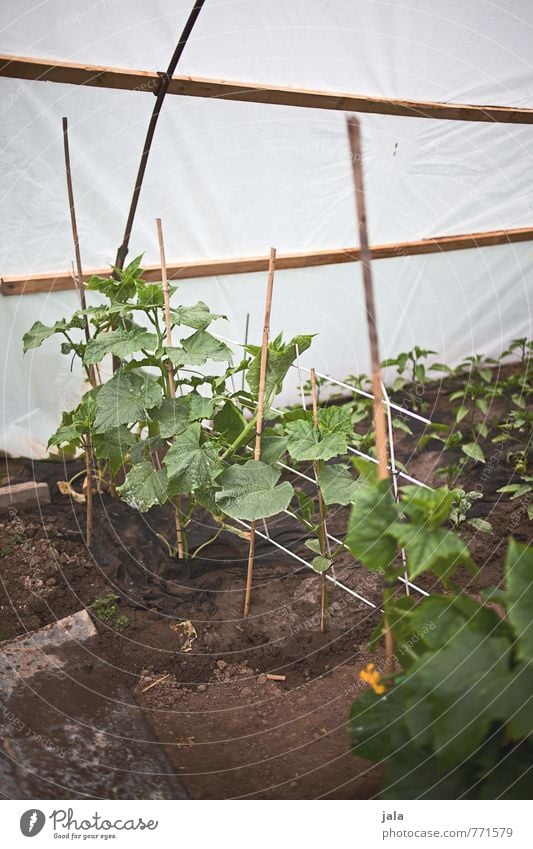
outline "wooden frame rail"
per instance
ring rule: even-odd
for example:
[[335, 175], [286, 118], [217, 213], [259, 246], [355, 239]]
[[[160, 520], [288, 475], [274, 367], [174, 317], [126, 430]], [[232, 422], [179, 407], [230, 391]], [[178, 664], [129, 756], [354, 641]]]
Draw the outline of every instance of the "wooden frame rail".
[[[174, 76], [170, 82], [168, 94], [290, 106], [420, 118], [500, 123], [533, 124], [533, 108], [463, 104], [370, 97], [358, 94], [302, 89], [235, 81], [183, 76]], [[0, 53], [0, 76], [28, 80], [43, 81], [129, 91], [156, 92], [161, 77], [155, 72], [67, 62], [42, 58], [22, 57]]]
[[[448, 236], [439, 236], [423, 240], [376, 245], [370, 248], [373, 260], [437, 253], [529, 241], [533, 241], [533, 227], [507, 230], [490, 231], [471, 234]], [[269, 255], [247, 257], [196, 261], [177, 264], [167, 264], [168, 280], [175, 280], [268, 271]], [[36, 275], [6, 276], [0, 278], [0, 289], [3, 295], [17, 295], [69, 290], [77, 287], [71, 273], [61, 272]], [[323, 266], [360, 261], [360, 248], [352, 247], [308, 252], [277, 254], [276, 270]], [[144, 271], [144, 279], [148, 281], [161, 281], [161, 265], [148, 265]], [[84, 281], [94, 274], [110, 276], [111, 268], [87, 270], [84, 276]]]

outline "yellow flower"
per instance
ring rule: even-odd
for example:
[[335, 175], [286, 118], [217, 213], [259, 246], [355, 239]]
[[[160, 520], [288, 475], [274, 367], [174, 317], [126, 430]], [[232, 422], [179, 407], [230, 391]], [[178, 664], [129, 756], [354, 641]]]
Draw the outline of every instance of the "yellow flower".
[[374, 663], [368, 663], [365, 669], [364, 669], [359, 672], [359, 678], [370, 685], [376, 694], [380, 695], [386, 692], [386, 688], [381, 682], [381, 674], [377, 671]]

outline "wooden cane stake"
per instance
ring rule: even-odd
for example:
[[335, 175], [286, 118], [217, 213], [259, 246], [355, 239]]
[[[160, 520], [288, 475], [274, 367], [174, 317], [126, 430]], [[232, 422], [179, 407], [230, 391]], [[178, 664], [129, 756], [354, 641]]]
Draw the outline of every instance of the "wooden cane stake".
[[[164, 301], [164, 307], [167, 347], [172, 347], [172, 332], [170, 312], [170, 300], [165, 251], [162, 225], [161, 219], [157, 218], [156, 223], [159, 247], [161, 267], [162, 285]], [[180, 498], [175, 506], [175, 517], [176, 539], [177, 552], [180, 559], [184, 559], [184, 538], [181, 520]], [[172, 362], [167, 358], [166, 363], [168, 387], [168, 392], [171, 399], [175, 398], [176, 390], [174, 372]]]
[[[65, 165], [68, 197], [75, 261], [75, 279], [82, 310], [86, 310], [86, 302], [80, 249], [75, 207], [70, 157], [68, 133], [68, 117], [63, 117], [62, 121]], [[85, 435], [85, 459], [87, 484], [86, 491], [86, 546], [91, 549], [93, 541], [93, 458], [91, 435], [88, 431]], [[89, 365], [88, 374], [89, 380], [93, 388], [97, 385], [95, 368]], [[84, 333], [87, 344], [90, 340], [90, 333], [88, 317], [84, 314]]]
[[[261, 354], [256, 430], [256, 435], [254, 451], [254, 460], [259, 461], [261, 454], [261, 443], [263, 424], [266, 378], [270, 329], [270, 322], [276, 255], [276, 250], [272, 247], [270, 251], [264, 318]], [[252, 521], [250, 528], [249, 551], [245, 592], [244, 613], [244, 619], [248, 616], [250, 607], [254, 560], [256, 522]]]
[[[313, 463], [315, 476], [317, 483], [317, 493], [319, 509], [320, 544], [322, 557], [328, 557], [326, 522], [325, 513], [325, 507], [319, 483], [319, 477], [322, 465], [321, 461], [316, 461]], [[320, 626], [322, 634], [327, 631], [327, 607], [328, 603], [327, 594], [327, 581], [325, 571], [321, 575], [321, 621]], [[318, 430], [318, 406], [317, 389], [315, 369], [311, 367], [310, 371], [311, 377], [312, 400], [313, 418], [314, 425]]]
[[[388, 465], [386, 414], [383, 399], [381, 376], [381, 365], [371, 267], [371, 255], [368, 238], [363, 177], [360, 123], [354, 115], [347, 118], [348, 135], [350, 145], [358, 222], [361, 262], [362, 266], [372, 374], [373, 412], [379, 479], [389, 478]], [[394, 642], [393, 635], [385, 614], [384, 632], [385, 636], [386, 668], [388, 672], [392, 672], [394, 667]], [[384, 595], [384, 607], [388, 600], [392, 600], [393, 589], [388, 585], [386, 577]]]

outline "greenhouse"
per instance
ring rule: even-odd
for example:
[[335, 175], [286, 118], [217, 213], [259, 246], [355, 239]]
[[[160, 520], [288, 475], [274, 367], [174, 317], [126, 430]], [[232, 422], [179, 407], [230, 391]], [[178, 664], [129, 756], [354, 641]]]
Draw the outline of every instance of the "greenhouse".
[[[531, 6], [525, 0], [452, 2], [196, 0], [6, 2], [1, 7], [0, 97], [3, 172], [0, 218], [0, 319], [2, 330], [0, 521], [2, 731], [0, 785], [6, 800], [384, 800], [528, 800], [533, 792], [533, 671], [532, 262], [533, 224]], [[54, 812], [53, 836], [98, 836], [99, 824], [74, 825]], [[29, 808], [19, 822], [23, 836], [51, 827]]]

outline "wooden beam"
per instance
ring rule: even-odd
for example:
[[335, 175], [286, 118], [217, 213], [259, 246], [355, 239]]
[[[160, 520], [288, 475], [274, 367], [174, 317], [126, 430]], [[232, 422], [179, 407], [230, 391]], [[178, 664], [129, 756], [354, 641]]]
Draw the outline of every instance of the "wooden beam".
[[[533, 109], [503, 106], [462, 104], [369, 97], [365, 95], [294, 88], [196, 77], [176, 76], [170, 82], [168, 94], [310, 108], [382, 114], [382, 115], [466, 121], [526, 124], [533, 124]], [[82, 64], [42, 58], [31, 58], [0, 54], [0, 76], [7, 77], [130, 91], [156, 92], [160, 77], [155, 72], [104, 66]]]
[[[376, 245], [370, 248], [372, 260], [437, 253], [529, 241], [533, 241], [533, 227], [449, 236], [440, 236], [422, 240]], [[178, 280], [267, 271], [269, 266], [269, 255], [251, 257], [196, 261], [179, 264], [167, 264], [168, 280]], [[76, 289], [76, 285], [71, 273], [60, 272], [55, 274], [8, 276], [0, 278], [0, 290], [3, 295], [18, 295]], [[302, 268], [332, 265], [360, 260], [360, 250], [356, 247], [294, 253], [278, 254], [276, 260], [276, 270]], [[144, 280], [158, 283], [161, 279], [161, 265], [149, 265], [144, 268]], [[92, 275], [110, 276], [110, 268], [88, 270], [84, 275], [84, 282]]]

